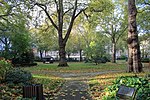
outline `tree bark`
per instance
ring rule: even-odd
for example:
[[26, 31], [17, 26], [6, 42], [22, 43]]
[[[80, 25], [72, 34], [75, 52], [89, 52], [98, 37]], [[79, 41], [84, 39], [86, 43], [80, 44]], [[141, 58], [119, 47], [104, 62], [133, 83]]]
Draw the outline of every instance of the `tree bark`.
[[40, 57], [42, 61], [43, 58], [43, 54], [42, 50], [38, 51], [40, 52]]
[[68, 66], [67, 62], [66, 57], [65, 44], [62, 43], [64, 42], [59, 42], [59, 58], [60, 56], [59, 61], [59, 65], [57, 66], [62, 67], [68, 67]]
[[79, 50], [80, 56], [80, 63], [82, 60], [82, 49]]
[[112, 43], [112, 63], [116, 63], [116, 44], [114, 43]]
[[128, 63], [127, 72], [133, 72], [133, 60], [132, 47], [131, 49], [128, 45]]
[[66, 53], [65, 49], [66, 43], [63, 38], [63, 0], [59, 0], [59, 7], [57, 13], [58, 11], [58, 30], [59, 40], [58, 38], [59, 44], [59, 57], [60, 57], [59, 61], [59, 65], [57, 66], [62, 67], [67, 67], [68, 65], [66, 59]]
[[139, 43], [138, 38], [137, 28], [136, 21], [137, 10], [135, 4], [135, 0], [128, 0], [128, 38], [127, 40], [129, 53], [128, 54], [128, 70], [126, 71], [131, 72], [138, 73], [143, 71], [142, 69], [141, 56]]
[[47, 55], [47, 51], [45, 49], [45, 58]]

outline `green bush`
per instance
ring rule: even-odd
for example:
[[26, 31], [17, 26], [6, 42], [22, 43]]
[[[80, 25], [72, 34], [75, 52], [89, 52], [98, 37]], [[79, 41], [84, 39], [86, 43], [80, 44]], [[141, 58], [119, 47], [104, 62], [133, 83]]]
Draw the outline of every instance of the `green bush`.
[[143, 58], [140, 60], [144, 63], [149, 63], [150, 61], [150, 59], [148, 58]]
[[105, 96], [103, 96], [103, 100], [112, 100], [116, 98], [117, 98], [116, 95], [117, 92], [119, 88], [119, 86], [123, 85], [136, 88], [137, 89], [136, 96], [136, 100], [149, 100], [150, 98], [149, 96], [150, 92], [150, 84], [148, 80], [148, 79], [135, 76], [130, 77], [128, 76], [122, 77], [124, 76], [117, 78], [113, 83], [113, 85], [109, 86], [104, 90], [105, 94]]
[[121, 55], [121, 56], [116, 59], [118, 60], [127, 60], [127, 56], [125, 55]]
[[4, 59], [0, 60], [0, 80], [3, 80], [5, 77], [5, 75], [9, 69], [10, 70], [12, 67], [12, 66], [10, 62]]
[[7, 83], [16, 83], [14, 84], [23, 83], [28, 83], [32, 78], [32, 76], [30, 72], [22, 70], [18, 68], [13, 68], [15, 69], [10, 70], [6, 73], [5, 80]]
[[28, 66], [32, 65], [34, 61], [34, 55], [32, 51], [28, 51], [26, 52], [25, 52], [16, 57], [12, 59], [12, 64], [17, 67]]

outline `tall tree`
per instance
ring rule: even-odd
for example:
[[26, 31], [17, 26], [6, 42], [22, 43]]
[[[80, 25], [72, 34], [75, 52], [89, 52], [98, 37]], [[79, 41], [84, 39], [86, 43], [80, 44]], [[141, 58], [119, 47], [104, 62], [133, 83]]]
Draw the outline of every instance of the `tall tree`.
[[108, 1], [105, 3], [109, 5], [104, 5], [106, 6], [110, 5], [111, 6], [107, 8], [109, 9], [106, 9], [103, 13], [97, 12], [97, 9], [92, 16], [92, 20], [93, 18], [96, 22], [92, 21], [95, 23], [97, 31], [100, 31], [100, 33], [104, 33], [102, 34], [110, 38], [112, 51], [112, 63], [115, 63], [116, 62], [116, 58], [117, 46], [119, 40], [123, 35], [125, 32], [127, 28], [127, 25], [126, 20], [127, 20], [125, 12], [125, 8], [124, 4], [121, 4], [123, 1], [118, 0], [120, 1], [115, 0], [117, 1], [110, 0], [109, 3], [107, 3]]
[[[90, 44], [94, 39], [95, 41], [96, 35], [95, 33], [94, 35], [95, 29], [95, 27], [91, 26], [93, 25], [86, 20], [88, 19], [83, 18], [79, 21], [83, 23], [79, 23], [75, 25], [77, 25], [75, 28], [75, 29], [78, 33], [79, 37], [81, 38], [78, 42], [81, 42], [82, 39], [82, 44], [81, 44], [79, 43], [79, 47], [81, 51], [81, 45], [82, 45], [82, 48], [84, 52], [84, 54], [86, 57], [86, 59], [90, 59], [91, 57], [89, 50], [90, 52]], [[84, 17], [83, 15], [82, 17]]]
[[91, 49], [90, 46], [91, 42], [96, 41], [97, 41], [96, 32], [97, 34], [97, 29], [101, 29], [98, 27], [97, 27], [99, 23], [97, 20], [98, 16], [99, 16], [104, 13], [105, 13], [106, 17], [108, 14], [108, 12], [111, 12], [111, 10], [113, 7], [111, 0], [91, 0], [91, 1], [87, 10], [82, 13], [86, 16], [80, 16], [80, 20], [79, 18], [78, 23], [76, 20], [76, 29], [81, 37], [82, 37], [82, 44], [86, 45], [83, 47], [82, 45], [82, 48], [87, 59], [91, 59], [91, 52], [90, 54]]
[[[34, 1], [34, 5], [36, 5], [42, 9], [45, 13], [49, 20], [56, 29], [58, 34], [59, 51], [60, 61], [59, 60], [59, 65], [57, 66], [61, 66], [63, 67], [68, 66], [66, 59], [66, 53], [65, 49], [66, 45], [67, 42], [73, 26], [73, 24], [75, 20], [86, 8], [87, 2], [81, 1], [80, 3], [80, 0], [68, 0], [70, 1], [62, 0], [46, 0], [45, 2], [41, 0], [41, 2], [36, 2]], [[57, 17], [57, 24], [56, 22], [51, 15], [52, 15], [52, 12], [48, 12], [51, 11], [49, 10], [53, 8], [56, 7], [54, 15], [58, 16]], [[65, 20], [64, 16], [67, 15], [71, 16], [69, 18], [69, 24], [65, 25], [64, 20]], [[66, 31], [63, 30], [65, 29]], [[32, 0], [30, 0], [32, 1], [34, 0]]]
[[[43, 25], [38, 28], [34, 28], [30, 29], [30, 33], [31, 31], [32, 35], [31, 34], [32, 38], [33, 46], [37, 48], [37, 49], [40, 53], [40, 57], [42, 60], [43, 56], [44, 51], [46, 56], [46, 52], [50, 50], [55, 50], [57, 49], [58, 51], [58, 44], [57, 39], [58, 37], [55, 30], [52, 26], [52, 25], [47, 26], [45, 23], [44, 25]], [[52, 28], [49, 28], [50, 27]]]
[[[29, 34], [28, 33], [28, 29], [26, 28], [27, 18], [28, 9], [26, 2], [22, 1], [14, 0], [1, 0], [0, 3], [0, 42], [3, 47], [1, 48], [4, 48], [3, 53], [5, 58], [10, 59], [10, 51], [16, 51], [16, 48], [18, 52], [19, 48], [21, 52], [18, 53], [24, 52], [25, 48], [27, 49], [25, 44], [29, 44], [26, 42], [29, 42], [27, 38], [28, 38]], [[22, 45], [19, 46], [18, 42], [22, 42], [25, 43], [24, 46]], [[24, 35], [24, 39], [28, 41], [23, 41], [23, 37]], [[13, 53], [14, 57], [15, 56], [17, 55]], [[21, 47], [22, 46], [24, 47]]]
[[117, 45], [118, 41], [123, 35], [127, 28], [126, 20], [122, 19], [124, 18], [123, 16], [119, 14], [114, 14], [114, 13], [109, 16], [103, 19], [103, 21], [99, 23], [105, 23], [100, 25], [104, 31], [103, 32], [104, 34], [110, 38], [112, 44], [111, 49], [112, 47], [112, 63], [116, 63], [116, 57]]
[[136, 22], [137, 8], [136, 10], [135, 0], [128, 0], [128, 37], [127, 41], [128, 45], [128, 70], [126, 71], [131, 72], [137, 73], [142, 72], [142, 68], [141, 57], [140, 48], [139, 46], [138, 35]]

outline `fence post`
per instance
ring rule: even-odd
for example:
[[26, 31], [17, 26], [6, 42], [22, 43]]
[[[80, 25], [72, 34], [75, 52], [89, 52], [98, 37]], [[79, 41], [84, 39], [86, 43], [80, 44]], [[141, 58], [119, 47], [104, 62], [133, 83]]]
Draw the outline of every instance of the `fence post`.
[[44, 100], [43, 95], [43, 88], [42, 84], [37, 84], [36, 87], [36, 95], [37, 99], [35, 100]]

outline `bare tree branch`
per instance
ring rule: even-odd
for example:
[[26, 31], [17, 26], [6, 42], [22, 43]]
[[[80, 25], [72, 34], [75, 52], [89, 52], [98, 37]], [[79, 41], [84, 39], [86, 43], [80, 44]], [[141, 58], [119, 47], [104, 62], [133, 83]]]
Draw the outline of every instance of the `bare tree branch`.
[[43, 10], [46, 14], [49, 19], [54, 27], [58, 30], [58, 29], [57, 25], [56, 25], [51, 17], [48, 12], [47, 9], [46, 5], [38, 3], [35, 3], [35, 5], [36, 5], [42, 9], [43, 9]]
[[78, 17], [81, 13], [85, 11], [87, 8], [81, 10], [77, 13], [79, 14], [76, 14], [76, 16], [74, 18]]
[[5, 43], [1, 37], [0, 40], [4, 45]]
[[71, 10], [73, 9], [73, 7], [64, 12], [63, 16]]
[[75, 2], [74, 7], [75, 5], [74, 9], [70, 23], [65, 37], [63, 42], [66, 43], [69, 37], [71, 30], [73, 26], [73, 23], [76, 17], [75, 16], [77, 8], [77, 0], [75, 0]]
[[84, 9], [83, 13], [89, 22], [89, 17], [91, 17], [87, 14], [86, 13]]

